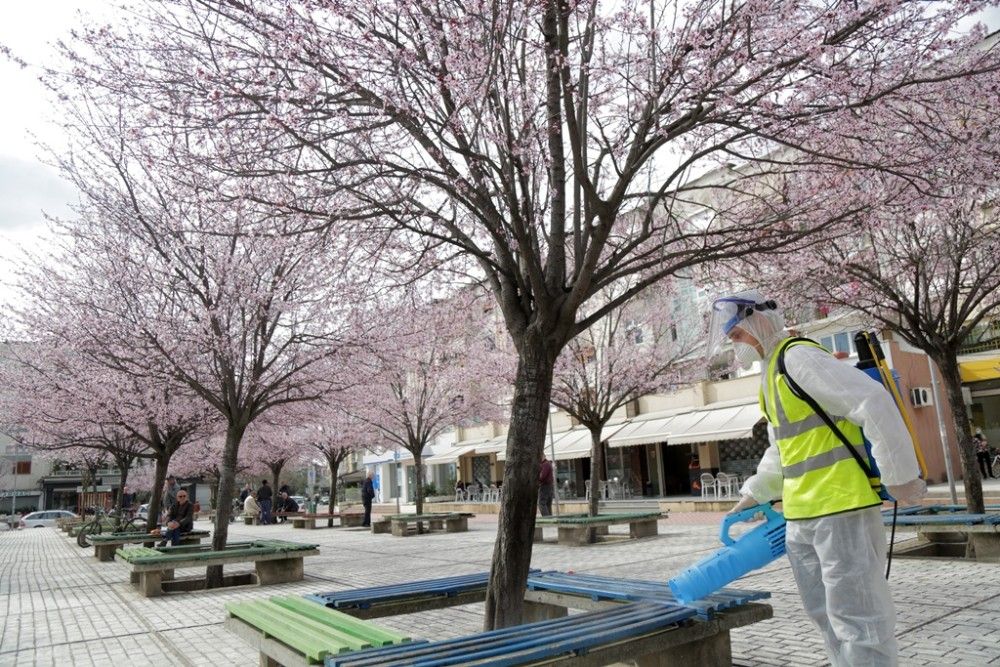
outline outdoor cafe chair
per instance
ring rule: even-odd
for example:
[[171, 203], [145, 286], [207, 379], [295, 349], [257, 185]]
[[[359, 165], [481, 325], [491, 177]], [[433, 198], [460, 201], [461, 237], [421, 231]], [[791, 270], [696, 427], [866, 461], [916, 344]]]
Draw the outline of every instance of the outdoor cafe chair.
[[717, 479], [710, 473], [702, 473], [700, 477], [701, 489], [701, 494], [702, 498], [708, 497], [710, 495], [717, 498], [718, 494]]

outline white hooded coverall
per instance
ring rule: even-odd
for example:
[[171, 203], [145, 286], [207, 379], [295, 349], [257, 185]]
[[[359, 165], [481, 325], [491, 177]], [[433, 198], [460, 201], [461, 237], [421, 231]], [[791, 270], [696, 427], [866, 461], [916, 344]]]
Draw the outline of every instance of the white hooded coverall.
[[[788, 521], [786, 529], [786, 548], [806, 612], [823, 633], [828, 654], [834, 667], [897, 665], [897, 645], [894, 635], [895, 611], [885, 577], [886, 540], [879, 506], [812, 519]], [[891, 395], [877, 382], [854, 367], [813, 346], [793, 345], [784, 352], [787, 374], [830, 415], [841, 416], [864, 429], [885, 486], [900, 485], [918, 477], [919, 471], [911, 439]], [[758, 466], [757, 473], [747, 480], [740, 492], [762, 503], [780, 499], [782, 492], [782, 468], [773, 430], [768, 426], [770, 444]]]

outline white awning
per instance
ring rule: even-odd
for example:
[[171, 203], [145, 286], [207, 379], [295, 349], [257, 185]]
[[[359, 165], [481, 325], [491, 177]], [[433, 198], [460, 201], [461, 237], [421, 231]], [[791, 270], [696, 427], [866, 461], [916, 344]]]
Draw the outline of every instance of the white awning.
[[670, 430], [670, 425], [677, 415], [671, 415], [657, 418], [639, 419], [628, 422], [613, 436], [608, 439], [609, 447], [620, 447], [651, 444], [666, 441]]
[[[545, 456], [552, 457], [553, 447], [555, 450], [555, 460], [566, 460], [589, 457], [591, 453], [591, 435], [589, 429], [578, 426], [570, 430], [557, 432], [551, 435], [551, 440], [547, 432], [544, 447]], [[610, 425], [606, 425], [602, 431], [602, 437], [606, 440], [625, 426], [627, 421]], [[505, 461], [505, 450], [497, 453], [498, 460]]]
[[[753, 427], [762, 417], [758, 403], [715, 409], [680, 415], [670, 425], [670, 432], [667, 437], [668, 443], [672, 445], [748, 438], [752, 436]], [[690, 420], [680, 418], [686, 418], [691, 415]]]
[[470, 444], [459, 444], [450, 447], [425, 459], [424, 463], [429, 465], [444, 464], [448, 464], [456, 462], [458, 458], [466, 454], [473, 453], [479, 445], [480, 447], [483, 441]]
[[483, 454], [500, 453], [506, 450], [507, 435], [503, 435], [492, 438], [486, 441], [486, 443], [476, 449], [476, 454]]

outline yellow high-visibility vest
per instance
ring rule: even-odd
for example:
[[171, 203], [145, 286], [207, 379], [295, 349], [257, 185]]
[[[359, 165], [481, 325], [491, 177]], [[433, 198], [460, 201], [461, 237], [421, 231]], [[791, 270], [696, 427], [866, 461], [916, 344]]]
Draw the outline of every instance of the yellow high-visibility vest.
[[[766, 381], [760, 396], [761, 408], [773, 430], [781, 461], [783, 476], [782, 504], [785, 517], [790, 520], [815, 518], [878, 505], [882, 502], [878, 495], [880, 480], [876, 477], [868, 478], [846, 446], [809, 405], [793, 393], [785, 376], [779, 370], [778, 358], [789, 345], [811, 345], [820, 349], [825, 349], [813, 341], [786, 339], [773, 352], [768, 361]], [[870, 467], [860, 427], [841, 416], [828, 415]]]

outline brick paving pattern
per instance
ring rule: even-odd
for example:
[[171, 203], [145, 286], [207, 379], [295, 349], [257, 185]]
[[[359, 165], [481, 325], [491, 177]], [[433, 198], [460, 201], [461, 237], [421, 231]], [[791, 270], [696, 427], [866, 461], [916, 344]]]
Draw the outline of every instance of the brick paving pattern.
[[[438, 533], [402, 539], [355, 529], [294, 530], [288, 525], [263, 527], [232, 524], [230, 539], [267, 537], [320, 543], [321, 556], [305, 559], [305, 581], [261, 588], [249, 587], [142, 598], [128, 582], [128, 568], [119, 562], [101, 563], [53, 528], [0, 532], [0, 665], [256, 665], [257, 653], [222, 627], [224, 602], [281, 594], [300, 594], [483, 571], [489, 568], [496, 527], [496, 516], [481, 515], [470, 522], [469, 533], [449, 534]], [[902, 665], [1000, 665], [1000, 578], [996, 565], [954, 561], [895, 560], [891, 582], [899, 619], [897, 627]], [[662, 580], [716, 548], [717, 513], [674, 513], [660, 524], [660, 536], [577, 548], [546, 544], [534, 546], [533, 567], [576, 571], [612, 576]], [[739, 665], [824, 665], [821, 639], [801, 610], [787, 561], [782, 560], [739, 581], [737, 587], [771, 590], [775, 618], [733, 632], [734, 661]], [[467, 606], [375, 621], [413, 636], [435, 639], [457, 636], [482, 629], [482, 605]]]

